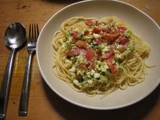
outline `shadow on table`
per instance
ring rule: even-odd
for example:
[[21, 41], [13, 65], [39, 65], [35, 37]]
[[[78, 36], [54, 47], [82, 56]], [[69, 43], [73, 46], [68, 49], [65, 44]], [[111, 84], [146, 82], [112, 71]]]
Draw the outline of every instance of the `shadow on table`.
[[152, 109], [156, 103], [160, 98], [160, 86], [151, 94], [147, 97], [141, 101], [131, 106], [116, 110], [102, 110], [104, 111], [93, 110], [82, 108], [74, 105], [66, 101], [61, 98], [55, 93], [44, 83], [44, 89], [46, 92], [46, 96], [47, 96], [50, 103], [53, 107], [64, 119], [69, 120], [100, 120], [106, 118], [104, 119], [113, 120], [118, 120], [116, 119], [123, 120], [140, 120], [144, 118]]
[[48, 2], [60, 3], [64, 3], [68, 4], [80, 1], [82, 0], [42, 0]]

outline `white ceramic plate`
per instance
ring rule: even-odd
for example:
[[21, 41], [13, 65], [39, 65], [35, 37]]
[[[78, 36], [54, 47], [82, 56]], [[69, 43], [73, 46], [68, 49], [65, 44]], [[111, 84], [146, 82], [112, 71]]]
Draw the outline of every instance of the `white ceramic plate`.
[[52, 38], [55, 31], [59, 29], [61, 23], [68, 18], [75, 16], [98, 17], [96, 18], [107, 16], [117, 16], [124, 21], [129, 24], [133, 31], [143, 39], [147, 41], [151, 46], [151, 53], [147, 63], [151, 65], [160, 65], [160, 57], [159, 53], [160, 49], [160, 28], [156, 22], [150, 17], [145, 13], [136, 8], [129, 4], [123, 2], [117, 1], [111, 1], [103, 0], [105, 1], [98, 0], [96, 1], [83, 1], [69, 5], [56, 13], [48, 20], [41, 31], [38, 39], [37, 48], [37, 58], [40, 71], [45, 81], [51, 89], [59, 95], [59, 96], [72, 103], [79, 106], [92, 109], [104, 110], [111, 109], [115, 109], [127, 106], [139, 101], [148, 95], [159, 85], [160, 81], [160, 68], [156, 67], [149, 70], [148, 75], [146, 75], [145, 81], [142, 83], [133, 87], [129, 87], [129, 88], [123, 91], [122, 90], [118, 90], [104, 97], [99, 95], [92, 97], [88, 96], [83, 93], [79, 93], [72, 89], [68, 84], [63, 81], [56, 78], [53, 72], [52, 65], [53, 67], [53, 51], [51, 43], [53, 38]]

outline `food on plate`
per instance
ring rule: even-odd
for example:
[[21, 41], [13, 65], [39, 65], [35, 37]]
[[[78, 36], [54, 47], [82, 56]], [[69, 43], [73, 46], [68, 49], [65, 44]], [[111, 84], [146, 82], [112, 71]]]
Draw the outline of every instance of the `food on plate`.
[[53, 68], [57, 76], [61, 79], [72, 85], [76, 90], [90, 94], [99, 94], [110, 93], [118, 89], [125, 89], [129, 86], [135, 85], [143, 81], [145, 76], [147, 65], [145, 64], [145, 60], [149, 55], [150, 51], [150, 47], [148, 43], [141, 39], [131, 31], [129, 27], [117, 17], [113, 16], [109, 16], [98, 19], [95, 18], [77, 17], [70, 18], [63, 22], [60, 28], [54, 35], [52, 44], [54, 49], [54, 55], [55, 59]]

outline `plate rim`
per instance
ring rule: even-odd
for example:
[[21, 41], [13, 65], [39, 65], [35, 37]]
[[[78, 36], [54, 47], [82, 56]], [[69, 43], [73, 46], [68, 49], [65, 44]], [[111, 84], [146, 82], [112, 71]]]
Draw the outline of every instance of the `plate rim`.
[[53, 92], [54, 92], [61, 98], [62, 98], [68, 102], [74, 105], [88, 109], [97, 110], [111, 110], [127, 107], [132, 105], [138, 102], [139, 102], [144, 99], [151, 94], [152, 94], [155, 89], [159, 86], [160, 82], [155, 87], [155, 88], [143, 96], [138, 97], [136, 100], [131, 100], [133, 101], [128, 102], [125, 104], [113, 106], [107, 107], [102, 107], [87, 105], [82, 104], [78, 102], [73, 101], [66, 97], [55, 89], [48, 81], [46, 78], [45, 74], [44, 74], [38, 58], [39, 58], [39, 49], [38, 45], [40, 41], [40, 37], [45, 28], [54, 17], [65, 10], [66, 9], [75, 5], [83, 3], [92, 2], [94, 1], [99, 2], [103, 1], [108, 2], [115, 2], [126, 5], [141, 13], [146, 17], [153, 22], [153, 23], [159, 30], [160, 32], [160, 27], [156, 21], [149, 15], [143, 11], [131, 4], [123, 1], [113, 0], [98, 0], [100, 1], [94, 0], [84, 0], [86, 1], [81, 1], [77, 2], [67, 5], [56, 12], [50, 16], [48, 20], [46, 21], [41, 30], [37, 41], [36, 56], [38, 65], [41, 75], [43, 78], [43, 79], [47, 85], [52, 91]]

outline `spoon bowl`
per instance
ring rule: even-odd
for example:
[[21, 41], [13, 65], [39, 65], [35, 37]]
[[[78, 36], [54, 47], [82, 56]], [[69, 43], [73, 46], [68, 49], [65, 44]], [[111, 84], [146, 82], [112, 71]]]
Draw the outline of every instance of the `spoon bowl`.
[[5, 32], [5, 44], [8, 48], [15, 49], [22, 47], [26, 41], [25, 36], [26, 36], [26, 32], [24, 27], [19, 23], [13, 23], [9, 25]]

